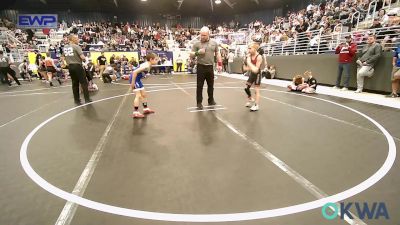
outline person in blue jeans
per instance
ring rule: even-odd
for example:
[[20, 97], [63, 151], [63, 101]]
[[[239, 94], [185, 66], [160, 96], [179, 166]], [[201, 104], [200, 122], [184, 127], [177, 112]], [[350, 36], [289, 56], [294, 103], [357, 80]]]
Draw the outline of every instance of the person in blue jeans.
[[350, 67], [355, 55], [356, 55], [357, 50], [357, 46], [356, 44], [352, 42], [352, 39], [350, 35], [345, 36], [346, 41], [345, 42], [340, 44], [336, 49], [335, 53], [340, 55], [339, 56], [339, 61], [338, 74], [336, 84], [333, 88], [335, 89], [339, 89], [340, 87], [341, 80], [343, 71], [344, 71], [345, 77], [344, 82], [344, 86], [341, 90], [348, 90], [350, 77]]
[[398, 44], [394, 52], [393, 60], [392, 62], [393, 66], [391, 80], [392, 78], [392, 93], [385, 97], [390, 97], [395, 98], [400, 96], [397, 94], [399, 90], [400, 76], [400, 44]]

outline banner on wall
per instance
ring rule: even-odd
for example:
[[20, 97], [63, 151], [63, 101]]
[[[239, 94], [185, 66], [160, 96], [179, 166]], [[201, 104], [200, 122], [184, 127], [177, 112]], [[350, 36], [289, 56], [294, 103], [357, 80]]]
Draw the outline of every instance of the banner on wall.
[[[29, 52], [28, 55], [28, 60], [29, 64], [31, 64], [35, 65], [36, 63], [36, 53], [34, 52]], [[42, 56], [46, 57], [46, 53], [40, 53]]]
[[[124, 55], [130, 62], [131, 58], [133, 58], [137, 61], [135, 62], [139, 62], [139, 53], [137, 52], [104, 52], [104, 56], [107, 58], [107, 62], [108, 64], [110, 63], [110, 59], [113, 54], [116, 58], [118, 56], [122, 58]], [[96, 66], [97, 64], [97, 59], [101, 54], [101, 52], [88, 52], [84, 55], [88, 56], [89, 55], [92, 60], [92, 61]]]
[[[150, 52], [152, 52], [156, 54], [161, 58], [167, 58], [167, 59], [172, 61], [174, 65], [174, 69], [175, 71], [177, 67], [176, 64], [176, 59], [181, 58], [183, 63], [182, 69], [184, 70], [187, 60], [189, 57], [189, 51], [177, 51], [173, 52], [169, 51], [160, 51], [154, 50]], [[138, 63], [141, 55], [146, 52], [146, 54], [148, 53], [146, 51], [142, 52], [129, 52], [104, 52], [104, 55], [107, 59], [107, 63], [110, 63], [110, 60], [111, 56], [118, 57], [118, 56], [122, 58], [124, 55], [129, 61], [133, 57]], [[101, 52], [84, 52], [84, 55], [90, 58], [95, 65], [97, 65], [97, 59], [101, 54]], [[36, 54], [32, 52], [28, 53], [29, 63], [31, 64], [35, 64]], [[55, 53], [50, 56], [55, 59], [59, 59]], [[40, 53], [45, 56], [46, 54], [44, 53]], [[144, 57], [147, 55], [142, 56]]]
[[56, 14], [19, 14], [18, 16], [17, 23], [17, 27], [23, 29], [42, 29], [57, 28], [58, 24], [58, 15]]
[[[160, 59], [161, 58], [167, 58], [167, 59], [172, 61], [174, 60], [173, 53], [174, 52], [166, 51], [161, 51], [153, 50], [150, 52], [152, 52], [158, 55]], [[144, 55], [143, 57], [145, 57]]]
[[237, 45], [242, 45], [246, 44], [246, 34], [242, 33], [237, 33], [233, 34], [229, 34], [229, 39], [231, 43], [235, 43]]
[[226, 35], [215, 35], [214, 38], [217, 42], [217, 43], [222, 44], [230, 44], [229, 41], [228, 36]]

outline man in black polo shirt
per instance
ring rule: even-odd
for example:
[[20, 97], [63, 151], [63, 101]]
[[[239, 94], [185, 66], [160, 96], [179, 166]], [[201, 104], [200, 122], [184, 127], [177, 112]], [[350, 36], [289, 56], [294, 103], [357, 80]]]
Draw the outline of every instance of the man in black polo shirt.
[[91, 102], [89, 95], [88, 87], [88, 83], [86, 77], [85, 72], [82, 65], [82, 61], [85, 61], [86, 58], [83, 53], [81, 48], [78, 46], [79, 42], [79, 38], [75, 35], [69, 35], [69, 44], [64, 46], [63, 56], [67, 62], [72, 82], [72, 86], [75, 104], [79, 105], [81, 104], [79, 90], [79, 84], [80, 84], [84, 94], [85, 102], [87, 103]]
[[211, 40], [209, 36], [210, 35], [210, 31], [208, 27], [203, 27], [200, 31], [201, 40], [193, 45], [192, 51], [189, 55], [193, 58], [197, 57], [197, 87], [196, 92], [197, 106], [199, 110], [203, 109], [202, 101], [203, 99], [202, 90], [203, 92], [204, 81], [207, 81], [208, 91], [208, 104], [211, 106], [216, 105], [213, 94], [214, 90], [214, 60], [216, 55], [218, 66], [218, 71], [222, 71], [222, 62], [221, 55], [219, 51], [217, 42], [215, 40]]
[[106, 67], [107, 60], [105, 56], [104, 57], [104, 52], [101, 52], [101, 57], [100, 55], [97, 59], [97, 63], [99, 66], [99, 75], [102, 79], [103, 77], [103, 73]]

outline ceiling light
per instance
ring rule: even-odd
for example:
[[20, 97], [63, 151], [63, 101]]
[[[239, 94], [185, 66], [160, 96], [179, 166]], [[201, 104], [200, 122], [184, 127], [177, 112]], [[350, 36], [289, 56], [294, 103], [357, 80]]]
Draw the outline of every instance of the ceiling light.
[[215, 4], [221, 4], [221, 0], [215, 0]]

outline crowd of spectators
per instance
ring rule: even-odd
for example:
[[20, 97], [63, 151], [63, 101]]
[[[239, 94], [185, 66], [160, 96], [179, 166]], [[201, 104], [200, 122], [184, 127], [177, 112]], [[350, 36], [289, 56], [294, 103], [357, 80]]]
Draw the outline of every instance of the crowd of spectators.
[[109, 22], [97, 23], [95, 22], [82, 24], [73, 22], [70, 28], [72, 33], [78, 34], [82, 42], [84, 50], [89, 50], [91, 45], [103, 45], [103, 50], [112, 51], [127, 51], [138, 50], [142, 47], [153, 50], [166, 50], [167, 44], [166, 42], [168, 38], [168, 32], [158, 23], [148, 27], [140, 27], [134, 23], [113, 23]]
[[[335, 50], [340, 33], [353, 30], [356, 25], [363, 24], [366, 20], [371, 21], [372, 26], [368, 23], [366, 28], [373, 29], [380, 28], [390, 28], [387, 30], [385, 29], [377, 33], [378, 41], [389, 45], [383, 48], [386, 50], [392, 49], [390, 43], [395, 42], [396, 32], [390, 29], [391, 27], [400, 25], [400, 8], [384, 9], [383, 6], [387, 6], [390, 2], [383, 3], [383, 0], [379, 0], [376, 5], [376, 14], [372, 17], [374, 7], [368, 12], [371, 0], [330, 0], [319, 4], [310, 3], [307, 8], [296, 12], [288, 12], [286, 16], [282, 17], [276, 17], [271, 24], [266, 24], [258, 20], [249, 24], [248, 27], [253, 33], [253, 39], [269, 45], [272, 50], [275, 44], [285, 48], [283, 52], [293, 50], [294, 43], [297, 41], [297, 46], [302, 46], [304, 52], [312, 53], [317, 51], [317, 45], [319, 44], [318, 51], [322, 52]], [[355, 38], [359, 44], [365, 43], [369, 34], [360, 31]], [[357, 16], [351, 16], [356, 12], [360, 12], [360, 19], [358, 24]], [[395, 4], [395, 0], [390, 0]]]
[[[210, 24], [209, 27], [213, 34], [218, 34], [237, 31], [245, 27], [253, 35], [253, 39], [266, 44], [283, 43], [284, 47], [293, 45], [295, 40], [299, 43], [307, 43], [311, 49], [319, 40], [322, 36], [331, 37], [323, 41], [321, 50], [336, 48], [335, 38], [345, 27], [352, 28], [357, 21], [355, 16], [351, 22], [352, 16], [355, 12], [360, 12], [360, 22], [372, 14], [368, 11], [371, 0], [328, 0], [317, 4], [311, 3], [304, 9], [294, 12], [289, 11], [284, 17], [275, 17], [272, 23], [268, 24], [258, 20], [245, 25], [233, 20], [229, 22], [218, 24]], [[62, 20], [57, 30], [44, 31], [45, 36], [58, 32], [62, 34], [73, 33], [78, 34], [80, 39], [83, 50], [114, 51], [132, 51], [144, 49], [149, 50], [158, 50], [162, 51], [169, 50], [168, 40], [173, 40], [174, 46], [182, 48], [188, 47], [188, 43], [199, 33], [190, 27], [185, 28], [178, 24], [173, 28], [168, 28], [158, 23], [154, 23], [150, 26], [140, 26], [138, 22], [125, 23], [119, 22], [98, 22], [84, 23], [77, 21], [68, 24]], [[37, 49], [40, 44], [48, 45], [50, 51], [57, 51], [61, 50], [66, 40], [61, 40], [56, 43], [44, 43], [46, 39], [34, 36], [34, 31], [17, 29], [13, 23], [6, 19], [0, 19], [0, 27], [6, 27], [11, 30], [16, 40], [23, 44], [25, 49]], [[394, 3], [398, 0], [378, 0], [376, 7], [376, 14], [373, 24], [368, 28], [378, 28], [400, 25], [399, 8], [386, 11], [383, 7], [390, 3]], [[16, 43], [8, 42], [2, 47], [7, 50], [16, 47]]]
[[[310, 3], [307, 8], [296, 12], [288, 12], [285, 17], [276, 17], [272, 23], [273, 24], [265, 24], [261, 21], [255, 21], [249, 25], [249, 29], [254, 29], [258, 34], [262, 34], [263, 42], [267, 43], [272, 42], [287, 41], [294, 38], [301, 33], [311, 33], [314, 31], [321, 31], [323, 36], [342, 31], [338, 27], [341, 25], [346, 27], [350, 30], [356, 25], [357, 17], [353, 17], [354, 21], [351, 21], [353, 15], [356, 11], [360, 12], [360, 23], [367, 18], [370, 0], [330, 0], [319, 4]], [[383, 0], [379, 0], [376, 9], [375, 24], [369, 28], [378, 28], [399, 25], [400, 19], [399, 14], [400, 12], [396, 9], [387, 11], [381, 7], [383, 7]]]

